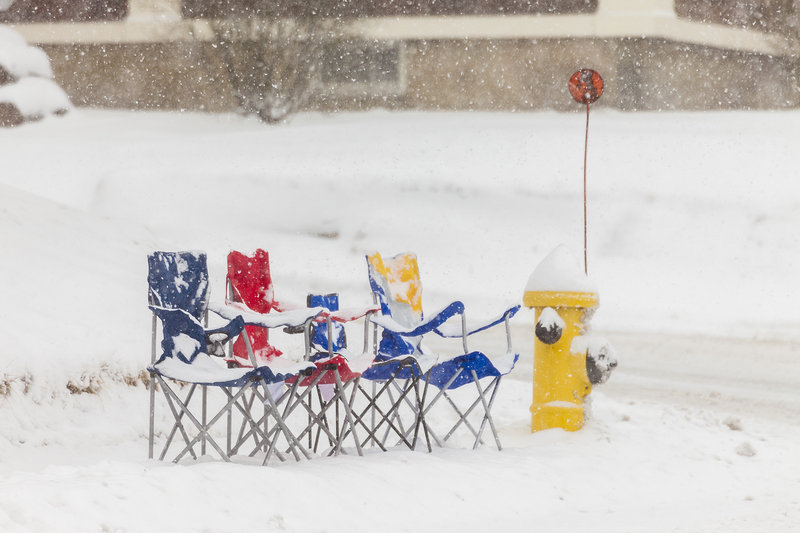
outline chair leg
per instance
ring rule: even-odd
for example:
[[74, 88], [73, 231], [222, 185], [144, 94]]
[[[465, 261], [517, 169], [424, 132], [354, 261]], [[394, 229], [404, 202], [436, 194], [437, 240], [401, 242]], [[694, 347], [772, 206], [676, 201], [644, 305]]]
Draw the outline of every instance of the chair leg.
[[[399, 413], [399, 409], [396, 409], [391, 412], [391, 420], [396, 423], [400, 431], [407, 437], [408, 437], [412, 430], [406, 431], [402, 418]], [[414, 408], [413, 402], [411, 402], [407, 396], [402, 395], [404, 388], [397, 384], [396, 380], [392, 382], [392, 383], [399, 395], [404, 399], [406, 404], [410, 406], [413, 411]], [[392, 429], [388, 424], [382, 436], [381, 442], [385, 445], [388, 439]], [[395, 403], [395, 398], [391, 388], [391, 387], [386, 390], [386, 394], [388, 397], [391, 405]]]
[[[348, 426], [355, 436], [355, 425], [352, 406], [355, 396], [353, 393], [348, 401], [346, 394], [346, 389], [342, 382], [338, 369], [334, 370], [334, 372], [337, 388], [336, 402], [341, 401], [345, 412], [345, 416]], [[336, 454], [340, 450], [344, 437], [345, 431], [339, 430], [337, 435]], [[354, 439], [357, 452], [359, 456], [363, 456], [363, 450], [356, 435]], [[359, 376], [350, 381], [354, 383], [351, 387], [357, 386], [360, 376]]]
[[459, 417], [457, 421], [447, 434], [444, 439], [446, 441], [452, 436], [461, 424], [464, 424], [474, 436], [478, 437], [478, 432], [469, 421], [468, 417], [475, 408], [481, 403], [479, 398], [475, 399], [471, 405], [463, 412], [453, 400], [445, 391], [444, 397]]
[[[294, 436], [286, 424], [285, 419], [291, 411], [291, 402], [287, 401], [287, 405], [282, 414], [278, 414], [278, 407], [268, 388], [264, 385], [263, 390], [270, 408], [270, 412], [279, 428], [289, 444], [290, 450], [299, 462], [298, 448], [307, 459], [311, 459], [311, 455], [302, 445], [298, 438]], [[299, 380], [293, 384], [292, 391], [292, 395], [295, 391]], [[268, 452], [263, 464], [267, 464], [269, 457]], [[274, 447], [275, 437], [270, 444], [270, 448]]]
[[432, 448], [430, 438], [432, 434], [425, 418], [426, 411], [425, 407], [429, 382], [426, 378], [423, 390], [423, 394], [420, 398], [419, 393], [419, 378], [416, 379], [415, 387], [417, 403], [417, 411], [416, 426], [414, 440], [414, 447], [416, 444], [420, 425], [422, 426], [425, 437], [426, 445], [429, 453], [432, 452]]
[[149, 374], [150, 378], [148, 386], [149, 388], [149, 430], [148, 453], [148, 458], [153, 460], [154, 452], [155, 424], [155, 376], [152, 370]]
[[[216, 422], [225, 412], [229, 405], [227, 405], [210, 421], [208, 425], [203, 425], [191, 412], [186, 404], [181, 401], [171, 388], [167, 387], [163, 379], [159, 375], [159, 381], [166, 393], [177, 405], [190, 421], [194, 424], [198, 431], [198, 435], [188, 442], [186, 448], [179, 453], [173, 462], [177, 462], [188, 452], [194, 456], [193, 447], [199, 440], [204, 439], [216, 450], [222, 459], [228, 462], [230, 459], [225, 452], [208, 433], [208, 428]], [[245, 387], [237, 393], [237, 398], [244, 392]], [[181, 429], [185, 437], [185, 431]]]
[[[171, 396], [166, 392], [169, 388], [168, 384], [159, 376], [155, 376], [161, 386], [162, 392], [173, 415], [174, 423], [171, 431], [167, 438], [160, 455], [158, 459], [163, 461], [169, 449], [176, 432], [180, 432], [187, 446], [190, 440], [181, 421], [184, 413], [180, 412], [176, 409]], [[184, 401], [187, 406], [190, 403], [197, 386], [192, 385]], [[193, 449], [189, 451], [195, 460], [197, 457]]]
[[[477, 398], [463, 411], [448, 392], [451, 385], [464, 369], [459, 369], [440, 389], [436, 395], [426, 406], [424, 410], [425, 415], [442, 399], [446, 400], [458, 417], [456, 421], [441, 440], [431, 430], [431, 434], [439, 446], [450, 439], [460, 426], [464, 425], [475, 438], [473, 445], [473, 450], [483, 443], [482, 435], [487, 423], [490, 425], [498, 450], [502, 448], [491, 413], [492, 408], [500, 382], [500, 376], [494, 378], [486, 387], [482, 387], [476, 372], [472, 369], [468, 370], [477, 390]], [[483, 414], [479, 428], [475, 428], [469, 419], [470, 415], [478, 406], [483, 406]]]
[[481, 389], [477, 375], [475, 371], [471, 370], [472, 376], [478, 390], [479, 397], [483, 405], [485, 414], [480, 427], [473, 449], [478, 447], [480, 440], [480, 436], [484, 429], [488, 420], [499, 452], [502, 448], [498, 434], [492, 418], [491, 411], [499, 386], [500, 380], [500, 376], [496, 377], [492, 382], [494, 386], [491, 397], [488, 404], [484, 395], [485, 391]]
[[[234, 453], [238, 453], [239, 449], [251, 436], [256, 444], [248, 456], [253, 457], [260, 451], [266, 451], [266, 456], [262, 464], [266, 464], [273, 453], [282, 461], [286, 460], [284, 455], [276, 446], [282, 430], [281, 426], [277, 424], [270, 429], [269, 424], [269, 418], [285, 420], [292, 408], [289, 399], [295, 397], [298, 384], [297, 381], [276, 400], [268, 385], [263, 385], [264, 390], [263, 394], [256, 386], [253, 390], [253, 394], [250, 399], [242, 402], [244, 406], [236, 405], [237, 409], [244, 410], [243, 415], [247, 418], [247, 413], [251, 413], [256, 398], [264, 407], [263, 415], [257, 420], [252, 418], [244, 420], [238, 436], [237, 443], [234, 447]], [[296, 460], [301, 459], [294, 449], [294, 444], [288, 437], [284, 435]], [[278, 411], [282, 404], [287, 404], [282, 412]], [[250, 425], [249, 429], [245, 431], [246, 425]]]
[[[375, 435], [376, 429], [375, 415], [380, 409], [373, 405], [376, 397], [376, 383], [372, 381], [371, 385], [372, 393], [368, 392], [362, 387], [360, 383], [356, 384], [353, 394], [355, 396], [359, 391], [364, 397], [369, 405], [359, 414], [354, 413], [354, 422], [361, 425], [365, 430], [367, 434], [367, 438], [361, 443], [362, 449], [371, 439], [374, 445], [380, 447], [382, 451], [386, 451], [386, 449]], [[352, 433], [355, 439], [358, 440], [359, 436], [354, 426], [343, 434], [342, 438], [345, 439]], [[368, 412], [370, 415], [370, 423], [368, 424], [364, 421], [364, 417]]]
[[[365, 397], [367, 404], [360, 413], [354, 415], [354, 422], [360, 425], [365, 429], [367, 436], [361, 444], [362, 449], [370, 440], [384, 451], [388, 450], [384, 447], [384, 443], [377, 435], [378, 429], [385, 421], [390, 426], [395, 428], [390, 418], [394, 410], [391, 407], [387, 413], [382, 410], [378, 404], [379, 399], [386, 391], [394, 378], [390, 378], [381, 387], [377, 392], [375, 392], [376, 386], [375, 382], [372, 383], [372, 393], [368, 392], [358, 383], [357, 390]], [[352, 432], [357, 439], [358, 437], [354, 427], [346, 432], [343, 436], [344, 439]], [[370, 424], [365, 423], [365, 415], [370, 414]], [[380, 415], [381, 420], [376, 423], [376, 415]], [[395, 431], [402, 435], [396, 428]]]
[[[263, 422], [265, 430], [263, 434], [259, 428], [258, 432], [262, 434], [261, 444], [257, 445], [251, 454], [251, 456], [263, 447], [266, 453], [261, 465], [267, 465], [273, 453], [277, 456], [280, 461], [286, 461], [284, 454], [277, 447], [278, 438], [283, 434], [296, 461], [300, 461], [300, 457], [285, 432], [281, 433], [283, 431], [281, 425], [276, 423], [272, 429], [268, 429], [268, 421], [269, 417], [285, 419], [287, 415], [288, 409], [289, 398], [295, 394], [299, 382], [295, 381], [289, 389], [282, 394], [280, 398], [276, 400], [266, 384], [262, 386], [265, 391], [257, 393], [259, 399], [264, 405], [264, 413], [262, 419], [256, 422], [254, 429], [258, 428]], [[281, 414], [278, 409], [282, 403], [288, 403]]]
[[[254, 441], [254, 445], [257, 449], [261, 444], [256, 433], [265, 433], [265, 430], [261, 430], [258, 426], [262, 421], [256, 422], [252, 417], [253, 406], [257, 395], [255, 390], [251, 390], [248, 398], [247, 394], [242, 396], [241, 405], [236, 406], [242, 413], [243, 417], [239, 427], [235, 442], [231, 445], [230, 456], [237, 455], [242, 447], [248, 439], [252, 436]], [[229, 418], [232, 418], [233, 410], [229, 410]], [[248, 425], [250, 430], [245, 431]]]
[[[321, 432], [325, 433], [332, 447], [338, 439], [331, 431], [329, 423], [327, 419], [327, 412], [334, 402], [330, 401], [326, 402], [320, 398], [320, 402], [321, 406], [319, 410], [315, 410], [313, 404], [314, 393], [320, 394], [318, 387], [319, 383], [327, 373], [327, 370], [323, 370], [316, 375], [310, 384], [304, 387], [303, 392], [299, 394], [293, 393], [292, 400], [287, 406], [284, 413], [284, 421], [295, 410], [301, 406], [306, 412], [308, 421], [305, 428], [294, 438], [298, 443], [305, 437], [308, 436], [312, 439], [313, 446], [309, 446], [312, 450], [317, 451], [318, 441]], [[313, 433], [316, 428], [317, 436], [316, 442], [313, 442]], [[299, 384], [299, 380], [295, 382], [295, 387]]]
[[392, 404], [386, 413], [377, 404], [379, 398], [387, 391], [401, 369], [400, 367], [391, 378], [385, 383], [374, 397], [369, 399], [369, 404], [357, 418], [361, 421], [370, 408], [377, 410], [380, 416], [380, 420], [368, 432], [369, 434], [366, 440], [362, 443], [362, 448], [370, 439], [374, 440], [385, 452], [386, 449], [384, 445], [388, 436], [388, 432], [384, 439], [378, 439], [376, 435], [379, 427], [386, 423], [390, 429], [394, 432], [409, 449], [413, 449], [413, 444], [409, 442], [404, 431], [396, 426], [393, 421], [398, 409], [406, 399], [410, 391], [410, 387], [405, 387], [396, 402], [390, 392], [389, 394]]
[[[243, 396], [247, 390], [251, 385], [242, 386], [235, 395], [230, 393], [229, 388], [220, 388], [225, 392], [229, 399], [227, 403], [219, 411], [206, 425], [199, 425], [195, 417], [187, 410], [186, 414], [197, 427], [199, 434], [190, 442], [190, 448], [199, 440], [203, 439], [213, 447], [225, 462], [230, 462], [230, 456], [226, 454], [211, 436], [209, 430], [222, 416], [231, 410], [234, 405], [241, 409], [241, 407], [238, 403], [239, 398]], [[175, 458], [176, 463], [187, 450], [185, 450]], [[249, 416], [248, 412], [245, 416]]]
[[[229, 399], [229, 407], [228, 412], [230, 417], [234, 407], [240, 412], [243, 418], [236, 445], [233, 446], [231, 455], [238, 453], [239, 449], [251, 435], [254, 440], [254, 446], [253, 455], [266, 446], [265, 442], [268, 440], [268, 432], [261, 428], [262, 419], [257, 421], [252, 417], [252, 408], [256, 395], [254, 391], [248, 399], [244, 393], [241, 399], [237, 398], [227, 389], [223, 389]], [[244, 429], [247, 426], [251, 427], [245, 435]]]
[[460, 368], [445, 384], [438, 392], [430, 402], [427, 401], [427, 393], [429, 382], [426, 378], [423, 397], [419, 405], [423, 406], [421, 413], [422, 426], [426, 434], [426, 439], [429, 451], [432, 451], [430, 440], [431, 436], [439, 447], [443, 447], [447, 437], [441, 440], [427, 423], [425, 419], [428, 413], [442, 397], [447, 398], [446, 392], [449, 387], [461, 373], [464, 370]]
[[[482, 397], [491, 389], [496, 388], [497, 384], [496, 380], [493, 380], [486, 388], [479, 391], [478, 396], [466, 410], [462, 412], [449, 395], [445, 392], [444, 396], [453, 409], [460, 417], [447, 434], [444, 439], [446, 441], [452, 436], [461, 424], [464, 424], [469, 430], [478, 440], [479, 444], [483, 442], [480, 439], [480, 433], [473, 427], [468, 418], [471, 413], [482, 401]], [[480, 388], [479, 381], [476, 385]], [[484, 419], [485, 421], [485, 409], [484, 411]]]
[[[208, 391], [206, 385], [201, 385], [201, 399], [202, 397], [201, 406], [202, 416], [201, 421], [203, 426], [207, 428], [207, 395]], [[206, 443], [205, 434], [201, 439], [201, 455], [206, 455]]]

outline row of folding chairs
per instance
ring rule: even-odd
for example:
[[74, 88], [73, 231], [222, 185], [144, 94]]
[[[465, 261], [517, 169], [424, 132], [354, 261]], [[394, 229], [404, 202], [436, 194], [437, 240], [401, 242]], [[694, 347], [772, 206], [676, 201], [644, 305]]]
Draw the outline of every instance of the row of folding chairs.
[[[368, 449], [386, 450], [398, 446], [416, 449], [421, 441], [427, 450], [453, 442], [457, 434], [465, 434], [474, 449], [481, 444], [488, 425], [498, 450], [503, 449], [491, 413], [501, 379], [512, 370], [519, 356], [512, 349], [509, 322], [520, 306], [509, 307], [492, 320], [476, 325], [467, 322], [463, 303], [455, 301], [431, 317], [423, 316], [418, 263], [413, 253], [384, 258], [378, 253], [367, 255], [367, 272], [374, 305], [357, 308], [340, 308], [337, 294], [310, 294], [301, 306], [276, 299], [267, 251], [258, 249], [251, 256], [235, 251], [228, 253], [225, 298], [222, 302], [211, 301], [206, 253], [200, 252], [154, 252], [148, 256], [148, 302], [153, 315], [150, 378], [149, 457], [176, 461], [214, 453], [222, 459], [261, 462], [310, 459], [319, 455], [362, 454]], [[506, 351], [493, 357], [468, 347], [469, 336], [499, 325], [505, 325]], [[441, 357], [426, 348], [425, 335], [462, 340], [455, 356]], [[360, 331], [364, 338], [357, 348], [348, 347], [347, 336]], [[439, 406], [444, 406], [448, 414], [432, 416]]]

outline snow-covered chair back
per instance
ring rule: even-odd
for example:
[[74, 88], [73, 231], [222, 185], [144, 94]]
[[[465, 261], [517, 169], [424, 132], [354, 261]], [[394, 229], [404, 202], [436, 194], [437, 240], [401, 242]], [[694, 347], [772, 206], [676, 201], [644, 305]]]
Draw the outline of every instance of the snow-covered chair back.
[[418, 264], [416, 255], [412, 253], [403, 253], [390, 258], [383, 258], [380, 253], [375, 252], [367, 256], [370, 286], [382, 309], [382, 313], [391, 317], [398, 323], [407, 327], [414, 327], [423, 319], [422, 302], [422, 287], [420, 281]]
[[182, 363], [192, 364], [199, 354], [209, 354], [209, 344], [214, 345], [215, 333], [221, 334], [218, 338], [228, 338], [239, 333], [244, 324], [241, 318], [231, 321], [223, 328], [216, 330], [206, 330], [201, 322], [206, 314], [208, 298], [208, 276], [206, 255], [201, 252], [167, 252], [157, 251], [148, 256], [149, 269], [148, 278], [150, 301], [150, 308], [162, 324], [163, 332], [161, 345], [163, 353], [154, 364], [159, 365], [171, 357]]
[[[314, 324], [312, 331], [312, 346], [319, 352], [325, 352], [338, 353], [346, 348], [346, 342], [345, 329], [342, 323], [335, 321]], [[334, 312], [339, 311], [339, 298], [337, 293], [323, 295], [317, 294], [309, 294], [307, 298], [307, 304], [308, 308], [321, 307], [325, 309], [329, 312]]]
[[[380, 304], [383, 316], [388, 317], [403, 328], [413, 329], [423, 321], [422, 298], [422, 288], [416, 254], [410, 253], [403, 253], [384, 259], [379, 252], [375, 252], [367, 256], [369, 282], [376, 302]], [[419, 353], [421, 337], [411, 337], [398, 335], [384, 328], [378, 352], [379, 357], [393, 357]]]
[[[274, 298], [274, 290], [270, 267], [268, 252], [258, 248], [252, 256], [236, 251], [229, 252], [227, 259], [227, 289], [226, 300], [230, 302], [242, 303], [255, 312], [264, 314], [274, 310], [278, 312], [278, 304]], [[268, 328], [250, 325], [245, 328], [255, 356], [259, 361], [266, 362], [281, 355], [283, 353], [268, 342]], [[241, 366], [249, 366], [250, 362], [244, 338], [240, 336], [234, 343], [232, 350], [235, 363]]]
[[205, 314], [208, 302], [208, 275], [206, 254], [202, 252], [170, 252], [156, 251], [148, 256], [148, 262], [149, 270], [148, 275], [149, 297], [151, 305], [169, 309], [180, 309], [188, 313], [197, 320], [201, 320]]
[[274, 298], [274, 290], [270, 267], [268, 252], [262, 249], [256, 249], [252, 256], [236, 251], [229, 252], [227, 259], [227, 279], [231, 286], [231, 293], [229, 297], [232, 301], [241, 302], [257, 313], [268, 313], [273, 309], [277, 310], [277, 304]]

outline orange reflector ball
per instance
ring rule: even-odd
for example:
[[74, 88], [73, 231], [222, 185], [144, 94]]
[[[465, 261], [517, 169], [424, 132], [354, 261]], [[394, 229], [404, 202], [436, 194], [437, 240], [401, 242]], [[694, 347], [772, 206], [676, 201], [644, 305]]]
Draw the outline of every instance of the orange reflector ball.
[[570, 93], [577, 102], [584, 104], [590, 104], [598, 100], [601, 96], [603, 92], [604, 84], [603, 80], [599, 73], [591, 69], [581, 69], [573, 74], [570, 78], [568, 85]]

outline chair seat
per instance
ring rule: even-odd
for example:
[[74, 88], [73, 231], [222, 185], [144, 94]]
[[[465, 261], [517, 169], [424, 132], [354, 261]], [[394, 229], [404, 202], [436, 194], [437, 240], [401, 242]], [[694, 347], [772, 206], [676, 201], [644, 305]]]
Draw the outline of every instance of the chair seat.
[[259, 377], [269, 384], [283, 382], [292, 382], [295, 377], [301, 374], [307, 375], [313, 372], [316, 367], [311, 361], [293, 361], [285, 357], [280, 357], [272, 360], [266, 365], [259, 366], [255, 370]]
[[[331, 356], [325, 353], [311, 359], [315, 369], [310, 375], [303, 377], [299, 386], [306, 387], [313, 383], [321, 385], [330, 385], [336, 383], [336, 377], [334, 373], [329, 371], [334, 369], [338, 370], [339, 380], [345, 382], [360, 376], [365, 369], [373, 360], [372, 354], [365, 354], [361, 356], [349, 358], [341, 354], [335, 354]], [[325, 373], [318, 380], [317, 378], [320, 373]]]
[[230, 387], [240, 387], [249, 382], [260, 379], [258, 372], [251, 368], [226, 368], [220, 361], [216, 361], [209, 355], [201, 352], [197, 354], [193, 362], [188, 364], [176, 358], [165, 358], [148, 369], [164, 377], [182, 382], [213, 386]]
[[442, 362], [432, 368], [430, 373], [426, 379], [427, 382], [441, 389], [445, 386], [449, 389], [454, 389], [473, 382], [473, 377], [470, 372], [461, 371], [455, 379], [450, 382], [452, 376], [462, 370], [468, 371], [474, 370], [478, 379], [503, 376], [512, 370], [519, 356], [518, 354], [508, 353], [498, 357], [493, 361], [481, 352], [475, 351]]
[[412, 355], [388, 356], [379, 354], [370, 368], [363, 372], [362, 377], [371, 381], [385, 381], [395, 379], [403, 379], [419, 378], [428, 372], [435, 364], [437, 360], [437, 356], [428, 354]]

